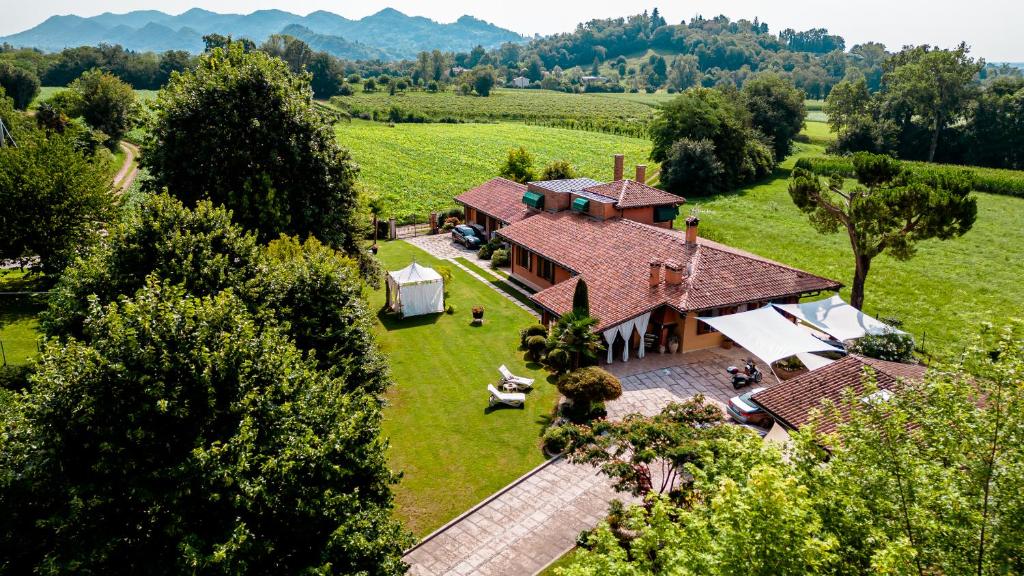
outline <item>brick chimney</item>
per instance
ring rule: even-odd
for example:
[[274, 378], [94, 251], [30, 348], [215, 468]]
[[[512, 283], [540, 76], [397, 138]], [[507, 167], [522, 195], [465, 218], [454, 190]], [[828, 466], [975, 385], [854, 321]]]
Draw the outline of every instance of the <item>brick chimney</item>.
[[685, 242], [688, 244], [697, 244], [699, 219], [695, 216], [691, 216], [685, 219], [686, 226], [685, 237]]
[[671, 259], [664, 261], [665, 275], [665, 281], [666, 285], [679, 285], [682, 283], [683, 275], [683, 266], [678, 261]]
[[649, 262], [650, 266], [650, 277], [649, 284], [651, 288], [658, 286], [661, 281], [661, 275], [662, 263], [660, 259], [656, 258], [652, 258]]
[[614, 174], [613, 181], [618, 181], [623, 179], [624, 171], [624, 154], [615, 154], [614, 157]]
[[646, 183], [646, 165], [640, 164], [636, 166], [636, 173], [635, 180], [640, 183]]

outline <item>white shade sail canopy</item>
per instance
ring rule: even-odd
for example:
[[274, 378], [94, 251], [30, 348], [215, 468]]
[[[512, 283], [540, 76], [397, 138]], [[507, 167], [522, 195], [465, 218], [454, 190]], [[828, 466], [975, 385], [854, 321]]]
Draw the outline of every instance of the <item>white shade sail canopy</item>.
[[414, 262], [408, 266], [400, 270], [388, 273], [387, 282], [389, 307], [407, 317], [425, 314], [444, 312], [444, 293], [443, 278], [434, 270]]
[[834, 361], [809, 352], [796, 353], [796, 357], [811, 371], [815, 370], [824, 366], [831, 364]]
[[769, 364], [781, 359], [805, 352], [826, 351], [840, 351], [810, 334], [808, 330], [800, 328], [785, 318], [769, 305], [752, 311], [716, 317], [699, 317], [699, 319], [717, 330], [763, 361]]
[[867, 334], [880, 334], [889, 332], [904, 333], [868, 315], [846, 303], [840, 296], [835, 295], [830, 298], [816, 301], [796, 304], [774, 304], [777, 308], [822, 331], [842, 341], [859, 338]]

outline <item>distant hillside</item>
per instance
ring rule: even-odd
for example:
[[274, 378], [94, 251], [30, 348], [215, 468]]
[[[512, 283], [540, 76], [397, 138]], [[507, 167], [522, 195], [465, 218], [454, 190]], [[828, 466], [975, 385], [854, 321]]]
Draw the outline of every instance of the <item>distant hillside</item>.
[[55, 51], [70, 47], [103, 43], [118, 44], [135, 51], [185, 50], [195, 53], [203, 50], [202, 35], [214, 33], [260, 42], [270, 35], [288, 30], [318, 50], [327, 51], [338, 57], [353, 59], [375, 58], [390, 59], [412, 59], [422, 50], [467, 51], [478, 45], [492, 48], [506, 42], [520, 42], [525, 40], [518, 34], [469, 16], [463, 16], [453, 23], [444, 24], [422, 17], [409, 16], [390, 8], [358, 20], [351, 20], [329, 12], [319, 11], [303, 16], [277, 10], [262, 10], [247, 14], [221, 14], [194, 8], [177, 16], [151, 10], [117, 14], [107, 13], [87, 18], [71, 15], [52, 17], [35, 27], [0, 39], [14, 46], [38, 48], [47, 51]]

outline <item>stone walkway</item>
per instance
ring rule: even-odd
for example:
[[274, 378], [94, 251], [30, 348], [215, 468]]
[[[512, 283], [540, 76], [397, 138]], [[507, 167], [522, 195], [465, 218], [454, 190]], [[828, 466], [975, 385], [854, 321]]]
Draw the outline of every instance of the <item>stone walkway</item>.
[[[428, 536], [406, 554], [405, 561], [411, 565], [410, 574], [420, 576], [477, 574], [490, 575], [532, 575], [544, 568], [574, 546], [576, 537], [582, 530], [592, 528], [605, 517], [609, 503], [615, 498], [631, 502], [631, 496], [614, 492], [610, 480], [590, 466], [572, 464], [561, 458], [550, 460]], [[671, 402], [686, 399], [699, 393], [721, 404], [736, 394], [724, 369], [742, 357], [742, 350], [710, 350], [678, 355], [651, 355], [641, 360], [613, 364], [605, 368], [619, 375], [623, 386], [623, 397], [607, 404], [608, 418], [619, 419], [630, 413], [655, 414]]]

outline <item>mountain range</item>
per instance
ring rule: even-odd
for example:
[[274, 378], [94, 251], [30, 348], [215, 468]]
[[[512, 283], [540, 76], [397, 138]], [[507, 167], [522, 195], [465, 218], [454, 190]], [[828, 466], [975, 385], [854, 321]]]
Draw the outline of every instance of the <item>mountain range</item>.
[[193, 8], [177, 16], [154, 10], [140, 10], [121, 14], [105, 13], [92, 17], [69, 15], [53, 16], [31, 29], [0, 38], [0, 42], [52, 51], [83, 45], [118, 44], [129, 50], [148, 51], [185, 50], [196, 54], [204, 49], [203, 35], [215, 33], [260, 42], [272, 34], [287, 33], [306, 41], [313, 49], [326, 51], [340, 58], [389, 60], [413, 58], [422, 50], [468, 51], [478, 44], [490, 49], [506, 42], [522, 42], [524, 38], [516, 33], [470, 16], [463, 16], [453, 23], [440, 23], [424, 17], [408, 16], [390, 7], [356, 21], [330, 12], [318, 11], [302, 16], [278, 10], [261, 10], [246, 14], [224, 14]]

